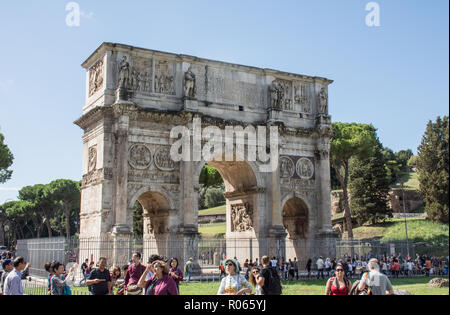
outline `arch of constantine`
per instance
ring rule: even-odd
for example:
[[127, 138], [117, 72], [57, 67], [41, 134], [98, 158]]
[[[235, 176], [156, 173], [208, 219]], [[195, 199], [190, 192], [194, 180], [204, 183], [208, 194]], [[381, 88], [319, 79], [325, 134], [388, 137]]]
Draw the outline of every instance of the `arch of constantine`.
[[[241, 259], [266, 255], [288, 257], [297, 257], [301, 260], [334, 253], [335, 237], [331, 224], [329, 150], [332, 133], [331, 118], [328, 114], [328, 85], [333, 82], [325, 78], [301, 75], [222, 62], [104, 42], [82, 65], [86, 70], [86, 99], [82, 116], [75, 123], [83, 129], [83, 168], [80, 240], [99, 239], [110, 241], [107, 254], [100, 247], [94, 256], [106, 256], [114, 262], [131, 254], [121, 243], [126, 242], [132, 233], [134, 204], [137, 200], [142, 205], [144, 222], [144, 241], [152, 244], [152, 252], [144, 252], [144, 259], [155, 252], [184, 261], [191, 257], [198, 257], [198, 198], [200, 172], [206, 163], [216, 168], [224, 180], [226, 191], [226, 241], [243, 243], [238, 250], [227, 255]], [[238, 127], [275, 127], [278, 134], [278, 146], [275, 151], [270, 145], [269, 136], [263, 151], [271, 156], [270, 161], [260, 159], [250, 160], [238, 155], [236, 144], [223, 148], [218, 155], [206, 160], [196, 157], [195, 130], [216, 127], [225, 130], [227, 126]], [[185, 128], [190, 143], [194, 143], [187, 160], [174, 161], [170, 150], [180, 137], [171, 137], [171, 132], [177, 125]], [[272, 171], [263, 170], [261, 166], [269, 163], [277, 163]], [[201, 147], [207, 142], [204, 134], [197, 140]], [[252, 246], [245, 246], [251, 240]]]

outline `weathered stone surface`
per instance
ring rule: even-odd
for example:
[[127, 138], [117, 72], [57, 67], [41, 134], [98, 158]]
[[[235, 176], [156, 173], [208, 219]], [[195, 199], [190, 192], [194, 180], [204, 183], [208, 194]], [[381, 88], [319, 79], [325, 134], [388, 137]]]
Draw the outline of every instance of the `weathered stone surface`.
[[[80, 237], [108, 237], [113, 240], [119, 240], [131, 232], [134, 203], [140, 202], [144, 210], [144, 237], [153, 249], [164, 255], [180, 257], [180, 261], [195, 255], [198, 238], [198, 196], [200, 172], [205, 163], [217, 168], [225, 182], [227, 238], [240, 239], [255, 239], [257, 245], [250, 255], [246, 246], [234, 254], [239, 258], [260, 257], [268, 247], [267, 242], [276, 241], [280, 244], [290, 244], [293, 249], [292, 257], [317, 257], [321, 249], [332, 246], [331, 209], [329, 167], [329, 152], [331, 133], [331, 118], [328, 114], [328, 79], [233, 64], [104, 42], [82, 65], [87, 70], [86, 99], [82, 117], [75, 122], [84, 130], [83, 176]], [[236, 145], [229, 154], [234, 161], [217, 160], [177, 162], [170, 159], [170, 149], [175, 140], [169, 137], [174, 126], [186, 126], [193, 135], [193, 118], [201, 118], [201, 127], [216, 126], [223, 129], [227, 126], [278, 126], [280, 144], [276, 171], [267, 173], [260, 170], [264, 159], [237, 161]], [[184, 243], [179, 252], [172, 252], [165, 246], [170, 240]]]

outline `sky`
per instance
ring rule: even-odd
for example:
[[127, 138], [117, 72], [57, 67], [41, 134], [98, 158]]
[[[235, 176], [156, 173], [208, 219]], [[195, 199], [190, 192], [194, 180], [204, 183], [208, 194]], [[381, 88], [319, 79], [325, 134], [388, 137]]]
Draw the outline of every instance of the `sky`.
[[327, 78], [335, 81], [329, 88], [329, 111], [333, 121], [367, 123], [374, 125], [384, 146], [396, 151], [410, 148], [415, 154], [428, 121], [449, 114], [449, 2], [445, 0], [384, 0], [374, 1], [379, 7], [379, 25], [367, 26], [367, 15], [375, 14], [373, 7], [365, 9], [370, 1], [362, 0], [279, 0], [186, 0], [146, 1], [80, 0], [76, 2], [80, 9], [79, 25], [71, 25], [69, 15], [75, 11], [66, 8], [70, 1], [58, 0], [24, 1], [0, 1], [0, 132], [4, 134], [6, 143], [14, 155], [13, 178], [0, 186], [0, 203], [17, 199], [18, 190], [25, 186], [48, 182], [61, 178], [82, 180], [82, 130], [72, 123], [81, 116], [85, 97], [85, 71], [80, 65], [103, 42], [112, 42], [246, 65]]

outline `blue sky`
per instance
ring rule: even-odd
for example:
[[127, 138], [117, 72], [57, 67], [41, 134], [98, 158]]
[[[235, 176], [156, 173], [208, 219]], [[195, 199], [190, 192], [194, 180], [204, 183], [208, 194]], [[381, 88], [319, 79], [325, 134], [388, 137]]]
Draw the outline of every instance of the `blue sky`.
[[396, 151], [410, 148], [416, 153], [427, 122], [449, 113], [449, 44], [448, 40], [449, 10], [447, 0], [402, 0], [376, 1], [380, 8], [380, 27], [368, 27], [365, 22], [367, 13], [365, 0], [309, 0], [275, 1], [257, 0], [111, 1], [101, 0], [77, 1], [82, 11], [79, 28], [66, 26], [66, 0], [23, 1], [0, 2], [1, 67], [0, 76], [0, 129], [15, 157], [13, 178], [5, 184], [0, 184], [0, 203], [16, 198], [18, 189], [24, 186], [49, 182], [58, 178], [81, 179], [82, 130], [72, 122], [80, 117], [84, 101], [85, 73], [80, 64], [103, 42], [116, 42], [147, 48], [302, 74], [327, 77], [335, 81], [329, 88], [330, 110], [333, 121], [372, 123], [378, 130], [378, 136], [384, 145]]

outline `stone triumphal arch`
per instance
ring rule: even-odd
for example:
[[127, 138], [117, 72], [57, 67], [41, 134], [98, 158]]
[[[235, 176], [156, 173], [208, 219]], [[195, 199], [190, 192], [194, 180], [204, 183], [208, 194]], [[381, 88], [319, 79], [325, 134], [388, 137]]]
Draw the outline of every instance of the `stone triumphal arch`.
[[[177, 256], [183, 262], [189, 257], [197, 257], [198, 227], [198, 197], [200, 172], [206, 163], [216, 168], [224, 179], [226, 191], [227, 240], [247, 242], [252, 238], [252, 248], [243, 246], [241, 251], [234, 253], [240, 259], [274, 253], [268, 243], [280, 245], [283, 257], [313, 258], [333, 251], [334, 237], [331, 226], [329, 145], [332, 134], [331, 119], [328, 113], [328, 87], [332, 80], [234, 64], [104, 42], [82, 65], [86, 70], [86, 100], [82, 116], [75, 123], [84, 130], [83, 168], [80, 239], [99, 238], [110, 240], [110, 254], [98, 253], [117, 261], [117, 257], [129, 255], [120, 244], [131, 235], [134, 205], [137, 200], [142, 205], [144, 221], [144, 241], [152, 242], [158, 252], [167, 256]], [[223, 130], [228, 126], [277, 127], [279, 142], [276, 167], [273, 172], [261, 171], [261, 165], [271, 162], [238, 158], [236, 146], [207, 161], [195, 159], [176, 161], [171, 158], [171, 148], [179, 138], [169, 137], [174, 126], [185, 126], [190, 138], [194, 137], [194, 120], [201, 121], [201, 128], [216, 126]], [[273, 151], [267, 141], [266, 152]], [[233, 156], [233, 161], [225, 159], [224, 155]]]

